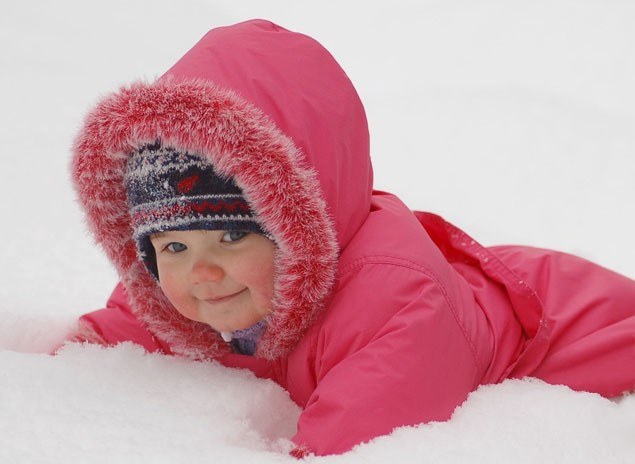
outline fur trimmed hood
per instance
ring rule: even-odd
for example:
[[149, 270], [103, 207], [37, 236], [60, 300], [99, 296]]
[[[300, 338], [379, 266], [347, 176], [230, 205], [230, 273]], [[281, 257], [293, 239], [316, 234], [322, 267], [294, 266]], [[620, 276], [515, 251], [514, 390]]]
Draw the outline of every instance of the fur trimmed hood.
[[346, 75], [328, 52], [313, 39], [261, 20], [255, 20], [212, 30], [163, 76], [153, 83], [133, 83], [106, 97], [89, 113], [73, 147], [72, 179], [92, 233], [114, 264], [130, 296], [132, 308], [156, 335], [167, 342], [174, 352], [198, 359], [214, 358], [230, 350], [217, 333], [207, 325], [185, 319], [168, 302], [155, 281], [138, 258], [132, 235], [123, 178], [129, 153], [141, 146], [159, 139], [164, 145], [208, 157], [220, 174], [233, 178], [242, 190], [261, 223], [273, 236], [277, 245], [274, 309], [267, 330], [260, 341], [256, 356], [273, 360], [289, 352], [324, 308], [336, 279], [338, 255], [368, 216], [372, 186], [372, 171], [369, 154], [367, 124], [362, 104]]

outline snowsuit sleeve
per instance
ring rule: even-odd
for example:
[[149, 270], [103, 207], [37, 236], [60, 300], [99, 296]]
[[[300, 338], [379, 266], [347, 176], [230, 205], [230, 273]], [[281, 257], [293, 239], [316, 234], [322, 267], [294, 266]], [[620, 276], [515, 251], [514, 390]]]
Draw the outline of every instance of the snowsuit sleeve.
[[169, 354], [169, 349], [167, 345], [153, 335], [132, 313], [124, 286], [120, 283], [116, 286], [108, 300], [105, 308], [85, 314], [80, 318], [77, 331], [67, 338], [71, 341], [75, 341], [113, 345], [126, 341], [131, 341], [142, 346], [150, 352], [160, 351]]
[[[296, 455], [303, 451], [321, 455], [343, 453], [357, 444], [391, 432], [395, 427], [449, 419], [454, 410], [477, 385], [486, 367], [488, 349], [485, 322], [477, 317], [478, 308], [472, 299], [464, 298], [457, 282], [443, 283], [425, 270], [414, 270], [398, 265], [372, 265], [367, 265], [346, 285], [347, 289], [336, 296], [324, 330], [318, 335], [315, 371], [317, 387], [310, 397], [298, 422], [298, 431], [293, 440], [297, 447]], [[358, 298], [364, 288], [365, 298]]]

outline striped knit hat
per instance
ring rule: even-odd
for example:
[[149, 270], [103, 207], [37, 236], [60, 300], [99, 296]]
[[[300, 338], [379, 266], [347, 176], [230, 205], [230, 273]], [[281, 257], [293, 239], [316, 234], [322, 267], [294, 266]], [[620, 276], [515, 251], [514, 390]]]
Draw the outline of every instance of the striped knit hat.
[[216, 173], [211, 163], [199, 156], [162, 146], [158, 142], [140, 148], [130, 155], [124, 180], [126, 187], [134, 241], [136, 241], [140, 257], [157, 280], [158, 274], [154, 250], [150, 241], [150, 235], [157, 232], [173, 230], [236, 230], [253, 232], [265, 235], [238, 186], [230, 179], [223, 178]]

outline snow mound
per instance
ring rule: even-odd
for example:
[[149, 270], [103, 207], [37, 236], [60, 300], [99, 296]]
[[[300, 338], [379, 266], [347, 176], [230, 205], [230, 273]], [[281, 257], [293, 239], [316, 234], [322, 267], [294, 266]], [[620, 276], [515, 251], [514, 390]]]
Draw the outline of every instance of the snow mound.
[[[143, 463], [205, 462], [260, 463], [296, 462], [288, 455], [300, 410], [289, 398], [286, 392], [273, 382], [256, 378], [247, 371], [226, 368], [216, 363], [198, 362], [146, 352], [133, 344], [127, 343], [108, 349], [93, 345], [69, 344], [56, 356], [0, 350], [0, 368], [3, 374], [0, 384], [0, 463], [108, 462]], [[573, 463], [627, 463], [635, 454], [635, 394], [612, 402], [595, 394], [574, 392], [566, 387], [549, 385], [533, 379], [507, 381], [502, 384], [480, 387], [455, 413], [450, 421], [396, 429], [390, 436], [380, 437], [341, 456], [308, 457], [308, 463], [384, 463], [388, 462], [481, 463], [529, 463], [544, 462]]]
[[215, 363], [201, 363], [149, 353], [131, 343], [108, 349], [93, 345], [68, 344], [57, 356], [0, 351], [0, 361], [4, 375], [0, 383], [0, 408], [3, 418], [0, 422], [0, 462], [12, 463], [49, 462], [189, 462], [210, 462], [210, 458], [235, 462], [279, 462], [291, 445], [284, 438], [293, 435], [299, 411], [283, 390], [271, 381], [260, 380], [245, 371], [227, 369]]
[[596, 394], [573, 391], [567, 387], [549, 385], [537, 379], [529, 379], [507, 380], [501, 384], [484, 386], [471, 394], [466, 402], [456, 410], [450, 421], [396, 429], [391, 436], [378, 438], [372, 443], [360, 446], [336, 462], [384, 463], [394, 461], [396, 456], [405, 462], [448, 463], [561, 463], [631, 463], [635, 452], [635, 395], [629, 395], [613, 402]]

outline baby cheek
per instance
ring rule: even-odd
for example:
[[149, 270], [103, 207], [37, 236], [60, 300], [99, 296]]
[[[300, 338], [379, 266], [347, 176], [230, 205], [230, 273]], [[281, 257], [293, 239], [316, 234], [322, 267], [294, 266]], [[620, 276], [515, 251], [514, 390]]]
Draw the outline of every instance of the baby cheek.
[[260, 312], [264, 311], [269, 312], [271, 309], [271, 304], [274, 295], [273, 284], [274, 279], [273, 276], [273, 267], [264, 266], [259, 268], [253, 272], [251, 280], [253, 283], [251, 290], [253, 294], [254, 301], [259, 308]]
[[196, 308], [193, 304], [191, 298], [188, 298], [188, 294], [184, 287], [183, 283], [178, 280], [173, 278], [169, 273], [165, 273], [163, 277], [160, 275], [160, 286], [164, 294], [178, 312], [189, 319], [196, 320], [197, 314]]

